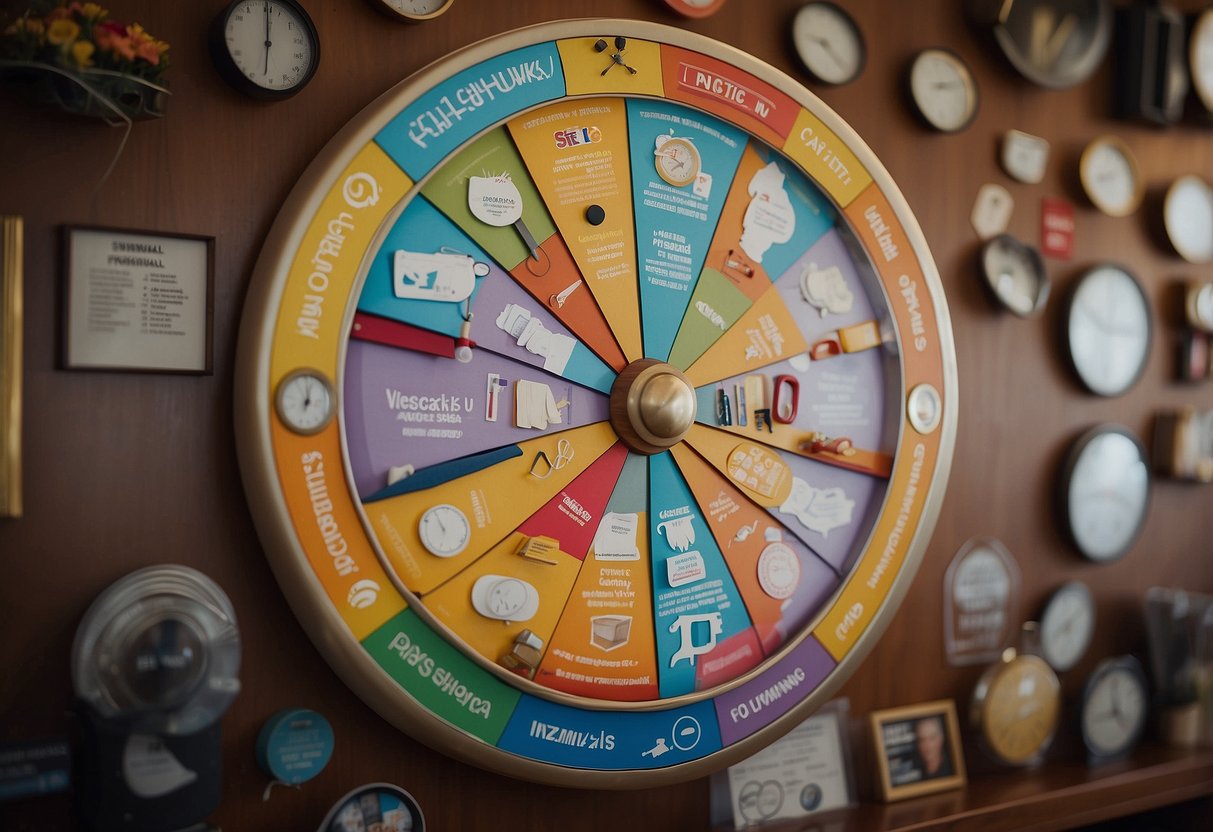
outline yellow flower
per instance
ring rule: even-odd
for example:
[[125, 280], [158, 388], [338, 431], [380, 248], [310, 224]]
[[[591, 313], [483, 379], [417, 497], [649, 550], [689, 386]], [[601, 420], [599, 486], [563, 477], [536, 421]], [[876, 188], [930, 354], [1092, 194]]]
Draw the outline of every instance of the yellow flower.
[[25, 30], [36, 35], [42, 35], [44, 32], [44, 26], [41, 20], [30, 18], [25, 21]]
[[54, 45], [62, 45], [70, 43], [75, 40], [80, 31], [79, 25], [68, 19], [58, 19], [51, 24], [47, 32], [47, 38], [48, 42]]
[[103, 16], [106, 12], [99, 4], [91, 2], [87, 2], [82, 5], [81, 12], [86, 19], [95, 20]]
[[92, 65], [92, 57], [95, 48], [92, 42], [84, 41], [77, 41], [71, 45], [71, 53], [77, 67], [82, 68]]

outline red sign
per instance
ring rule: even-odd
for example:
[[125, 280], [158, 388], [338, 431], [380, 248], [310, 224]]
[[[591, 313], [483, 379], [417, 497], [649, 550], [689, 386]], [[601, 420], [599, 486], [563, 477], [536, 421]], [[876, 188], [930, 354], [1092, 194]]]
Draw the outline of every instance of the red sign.
[[1073, 255], [1076, 224], [1074, 206], [1064, 199], [1053, 197], [1043, 197], [1041, 205], [1041, 250], [1043, 255], [1058, 259], [1069, 260]]

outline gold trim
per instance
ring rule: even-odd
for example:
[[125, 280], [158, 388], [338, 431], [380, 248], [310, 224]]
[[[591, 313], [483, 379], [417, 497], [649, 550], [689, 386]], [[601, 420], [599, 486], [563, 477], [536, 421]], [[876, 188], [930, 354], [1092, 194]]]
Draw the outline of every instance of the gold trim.
[[[1131, 215], [1140, 207], [1145, 195], [1145, 183], [1135, 156], [1127, 144], [1117, 136], [1105, 133], [1089, 142], [1082, 152], [1079, 165], [1081, 182], [1084, 192], [1088, 199], [1098, 210], [1112, 217], [1125, 217]], [[1128, 165], [1133, 182], [1133, 194], [1128, 203], [1122, 206], [1109, 205], [1102, 197], [1097, 197], [1095, 189], [1090, 180], [1093, 175], [1090, 170], [1096, 150], [1104, 145], [1119, 153]]]
[[23, 219], [17, 216], [0, 216], [0, 517], [20, 517], [23, 512], [21, 467], [23, 308]]
[[[736, 48], [685, 30], [650, 22], [614, 19], [586, 19], [539, 24], [495, 36], [457, 51], [414, 74], [373, 101], [336, 134], [301, 175], [269, 233], [257, 262], [241, 322], [235, 388], [236, 438], [247, 499], [272, 568], [295, 615], [332, 668], [368, 706], [418, 740], [466, 762], [513, 777], [556, 785], [605, 789], [652, 788], [702, 776], [755, 753], [795, 727], [835, 695], [884, 632], [905, 595], [923, 557], [940, 510], [954, 452], [958, 399], [955, 347], [941, 281], [922, 230], [886, 169], [853, 129], [810, 92], [781, 71]], [[784, 715], [739, 741], [690, 762], [663, 768], [601, 771], [571, 768], [520, 756], [493, 746], [451, 725], [417, 702], [363, 649], [323, 590], [293, 530], [272, 451], [269, 375], [276, 317], [294, 255], [315, 214], [336, 178], [392, 118], [435, 85], [482, 61], [522, 47], [603, 33], [608, 32], [708, 54], [781, 90], [830, 130], [855, 154], [883, 192], [908, 239], [936, 309], [935, 324], [943, 365], [943, 419], [933, 475], [898, 577], [883, 598], [870, 624], [823, 682]], [[685, 703], [679, 700], [654, 703], [648, 709], [665, 710]], [[810, 626], [777, 655], [776, 660], [809, 635]]]

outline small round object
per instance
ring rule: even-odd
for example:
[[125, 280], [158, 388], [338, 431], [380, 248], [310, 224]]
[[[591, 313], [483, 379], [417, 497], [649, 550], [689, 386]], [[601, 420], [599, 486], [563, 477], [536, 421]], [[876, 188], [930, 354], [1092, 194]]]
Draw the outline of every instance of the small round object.
[[785, 543], [777, 539], [767, 544], [759, 556], [757, 566], [759, 585], [767, 595], [778, 600], [783, 600], [792, 596], [799, 584], [801, 572], [799, 560], [794, 551]]
[[234, 0], [215, 20], [210, 33], [210, 48], [212, 59], [223, 79], [240, 92], [260, 100], [282, 100], [299, 92], [314, 77], [320, 58], [319, 36], [311, 19], [297, 0]]
[[330, 422], [335, 411], [335, 405], [332, 385], [325, 376], [318, 371], [307, 369], [300, 369], [290, 373], [279, 383], [275, 398], [276, 411], [281, 421], [292, 431], [301, 435], [313, 435], [323, 430]]
[[1000, 159], [1003, 167], [1007, 174], [1018, 181], [1028, 184], [1038, 184], [1043, 180], [1049, 156], [1049, 142], [1042, 138], [1022, 131], [1011, 129], [1005, 134], [1002, 142]]
[[852, 17], [837, 4], [823, 1], [806, 3], [795, 14], [792, 27], [792, 39], [795, 50], [809, 75], [815, 80], [824, 84], [841, 85], [855, 80], [862, 72], [866, 63], [866, 47], [862, 33]]
[[1195, 175], [1185, 175], [1174, 181], [1166, 193], [1164, 208], [1164, 225], [1169, 240], [1177, 253], [1186, 260], [1193, 263], [1205, 263], [1213, 258], [1213, 191], [1205, 180]]
[[594, 226], [598, 226], [604, 222], [606, 216], [605, 211], [600, 205], [594, 204], [588, 206], [585, 212], [585, 217], [588, 223]]
[[1039, 655], [1019, 654], [1012, 648], [1008, 648], [999, 661], [985, 672], [975, 688], [970, 714], [972, 725], [977, 730], [982, 747], [999, 762], [1013, 767], [1032, 764], [1041, 758], [1055, 735], [1061, 712], [1061, 694], [1059, 681], [1053, 669]]
[[1185, 315], [1189, 326], [1202, 332], [1213, 333], [1213, 282], [1193, 282], [1188, 285], [1185, 294]]
[[1088, 559], [1100, 563], [1112, 562], [1124, 556], [1139, 537], [1148, 512], [1151, 488], [1150, 473], [1145, 451], [1139, 440], [1128, 429], [1114, 425], [1103, 425], [1095, 428], [1081, 436], [1072, 447], [1059, 478], [1061, 507], [1069, 536], [1080, 552]]
[[1081, 277], [1070, 301], [1066, 324], [1067, 345], [1072, 365], [1085, 386], [1093, 393], [1107, 397], [1122, 395], [1135, 384], [1143, 372], [1149, 355], [1152, 337], [1151, 309], [1139, 282], [1126, 270], [1116, 265], [1106, 264], [1091, 269]]
[[909, 88], [911, 99], [918, 113], [929, 126], [942, 132], [958, 132], [971, 124], [977, 112], [979, 100], [977, 83], [967, 64], [954, 52], [943, 48], [927, 48], [918, 53], [911, 65], [909, 73]]
[[695, 393], [681, 376], [668, 373], [659, 373], [649, 379], [640, 392], [639, 411], [645, 427], [653, 434], [663, 440], [667, 440], [684, 435], [693, 424], [696, 411]]
[[1015, 70], [1028, 80], [1043, 87], [1057, 89], [1069, 88], [1087, 79], [1097, 70], [1111, 43], [1114, 18], [1111, 0], [1016, 0], [1013, 4], [1002, 0], [967, 0], [969, 14], [978, 24], [991, 30], [998, 45]]
[[1213, 9], [1204, 9], [1195, 16], [1191, 23], [1188, 44], [1188, 64], [1192, 87], [1198, 103], [1206, 115], [1213, 116]]
[[981, 259], [983, 275], [988, 286], [1002, 305], [1018, 316], [1026, 318], [1033, 316], [1045, 307], [1050, 291], [1050, 283], [1043, 258], [1037, 250], [1007, 234], [1000, 234], [987, 242], [983, 248]]
[[1064, 584], [1055, 591], [1046, 603], [1040, 619], [1040, 645], [1042, 657], [1058, 672], [1064, 672], [1073, 668], [1086, 652], [1094, 633], [1095, 609], [1093, 597], [1087, 586], [1080, 581], [1074, 580]]
[[427, 509], [422, 515], [419, 522], [419, 532], [422, 543], [431, 554], [445, 558], [454, 557], [463, 551], [470, 539], [470, 523], [465, 513], [456, 506], [448, 504], [440, 504]]
[[910, 393], [907, 399], [907, 414], [912, 427], [919, 433], [923, 435], [930, 435], [939, 425], [942, 418], [942, 399], [937, 389], [929, 383], [923, 383], [916, 386]]
[[1125, 143], [1116, 137], [1108, 135], [1094, 139], [1084, 150], [1080, 160], [1080, 179], [1084, 192], [1097, 209], [1110, 216], [1117, 217], [1128, 216], [1137, 210], [1144, 196], [1145, 188], [1135, 157]]
[[726, 0], [665, 0], [668, 7], [679, 14], [692, 19], [705, 18], [716, 13], [724, 4]]
[[406, 22], [420, 22], [433, 19], [447, 12], [453, 4], [454, 0], [369, 0], [378, 10], [395, 19]]
[[655, 152], [656, 170], [663, 180], [676, 187], [682, 187], [692, 184], [700, 172], [701, 160], [698, 150], [688, 139], [675, 137], [668, 137], [660, 144]]
[[1148, 716], [1148, 691], [1146, 678], [1140, 663], [1130, 655], [1103, 660], [1086, 681], [1081, 708], [1081, 728], [1083, 741], [1093, 758], [1104, 760], [1120, 757], [1132, 750], [1142, 735]]
[[298, 785], [314, 778], [328, 765], [334, 749], [334, 734], [331, 725], [323, 715], [309, 709], [287, 709], [276, 713], [261, 727], [256, 742], [256, 759], [261, 770], [275, 781], [291, 785]]

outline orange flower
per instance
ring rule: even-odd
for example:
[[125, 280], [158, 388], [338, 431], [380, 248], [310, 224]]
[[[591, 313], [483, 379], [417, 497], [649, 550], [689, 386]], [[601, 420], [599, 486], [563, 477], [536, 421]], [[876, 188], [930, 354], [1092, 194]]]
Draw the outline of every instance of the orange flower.
[[135, 50], [130, 38], [126, 37], [117, 37], [113, 38], [112, 51], [117, 55], [125, 60], [132, 61], [135, 59]]
[[80, 30], [79, 25], [70, 19], [62, 18], [52, 22], [47, 31], [47, 38], [48, 42], [54, 45], [63, 45], [73, 42], [79, 34]]
[[160, 52], [155, 42], [151, 40], [145, 40], [137, 44], [136, 51], [137, 56], [153, 66], [158, 65], [160, 58]]

